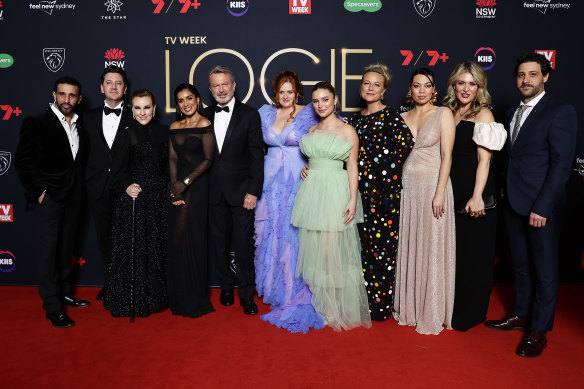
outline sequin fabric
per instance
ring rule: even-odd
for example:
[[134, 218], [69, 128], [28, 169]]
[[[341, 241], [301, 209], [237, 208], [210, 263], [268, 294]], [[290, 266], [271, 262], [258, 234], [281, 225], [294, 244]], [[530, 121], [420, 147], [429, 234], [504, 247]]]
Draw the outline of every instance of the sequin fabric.
[[359, 153], [358, 157], [359, 177], [359, 189], [362, 197], [364, 213], [364, 223], [359, 224], [359, 230], [362, 250], [361, 255], [371, 317], [372, 320], [384, 320], [391, 317], [397, 245], [398, 247], [399, 213], [402, 166], [414, 144], [413, 138], [405, 123], [395, 109], [388, 107], [367, 116], [357, 113], [350, 119], [359, 136]]

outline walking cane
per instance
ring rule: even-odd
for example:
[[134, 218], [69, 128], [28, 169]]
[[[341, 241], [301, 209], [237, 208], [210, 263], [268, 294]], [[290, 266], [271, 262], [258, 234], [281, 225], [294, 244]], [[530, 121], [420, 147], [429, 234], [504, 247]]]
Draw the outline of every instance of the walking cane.
[[130, 299], [130, 323], [134, 323], [135, 317], [135, 291], [134, 260], [134, 255], [135, 233], [135, 202], [136, 198], [132, 197], [132, 227], [131, 250], [131, 270]]

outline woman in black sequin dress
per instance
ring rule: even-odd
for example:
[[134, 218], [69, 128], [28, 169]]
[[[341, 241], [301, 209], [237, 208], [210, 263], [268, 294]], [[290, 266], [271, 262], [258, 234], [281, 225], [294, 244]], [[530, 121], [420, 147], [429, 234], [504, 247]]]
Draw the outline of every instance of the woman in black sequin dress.
[[200, 95], [192, 84], [181, 84], [174, 90], [178, 120], [171, 124], [169, 152], [170, 177], [171, 181], [170, 194], [173, 205], [169, 212], [169, 248], [168, 281], [169, 305], [173, 314], [195, 318], [215, 311], [209, 299], [207, 283], [207, 250], [208, 170], [211, 166], [216, 145], [214, 133], [210, 121], [200, 114]]
[[126, 192], [117, 199], [114, 210], [112, 237], [112, 256], [105, 273], [105, 284], [104, 307], [117, 317], [131, 316], [133, 309], [136, 316], [145, 316], [165, 309], [168, 305], [166, 286], [167, 241], [168, 135], [167, 127], [151, 122], [155, 112], [155, 101], [151, 92], [143, 89], [135, 91], [132, 95], [132, 109], [135, 120], [125, 135], [130, 138], [131, 145], [128, 163], [128, 178]]
[[364, 215], [364, 223], [359, 225], [362, 262], [372, 320], [384, 320], [391, 317], [396, 255], [398, 242], [401, 177], [402, 166], [414, 144], [413, 138], [407, 126], [396, 110], [383, 104], [382, 100], [391, 76], [387, 66], [380, 64], [367, 66], [361, 82], [360, 93], [366, 104], [366, 108], [352, 117], [351, 123], [358, 133], [360, 149], [358, 157], [359, 179], [359, 189], [362, 198]]

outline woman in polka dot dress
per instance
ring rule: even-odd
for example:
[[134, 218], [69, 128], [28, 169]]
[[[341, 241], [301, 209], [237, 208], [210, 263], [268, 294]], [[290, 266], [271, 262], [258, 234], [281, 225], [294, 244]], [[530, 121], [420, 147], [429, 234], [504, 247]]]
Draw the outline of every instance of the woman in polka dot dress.
[[395, 267], [398, 242], [401, 177], [402, 166], [414, 144], [412, 135], [405, 123], [396, 110], [383, 104], [383, 96], [391, 79], [389, 69], [383, 63], [367, 66], [361, 82], [360, 93], [366, 104], [366, 108], [352, 117], [351, 124], [358, 131], [360, 148], [358, 157], [359, 177], [359, 188], [362, 198], [364, 214], [364, 223], [359, 225], [362, 262], [372, 320], [384, 320], [391, 317]]

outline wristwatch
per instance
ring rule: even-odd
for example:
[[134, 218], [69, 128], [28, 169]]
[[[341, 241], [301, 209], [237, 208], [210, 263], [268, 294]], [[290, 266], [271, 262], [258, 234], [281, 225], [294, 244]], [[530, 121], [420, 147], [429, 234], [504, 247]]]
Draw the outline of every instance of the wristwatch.
[[191, 180], [189, 177], [186, 177], [183, 181], [185, 185], [189, 186], [192, 181]]

